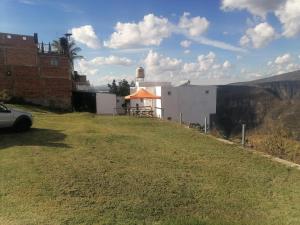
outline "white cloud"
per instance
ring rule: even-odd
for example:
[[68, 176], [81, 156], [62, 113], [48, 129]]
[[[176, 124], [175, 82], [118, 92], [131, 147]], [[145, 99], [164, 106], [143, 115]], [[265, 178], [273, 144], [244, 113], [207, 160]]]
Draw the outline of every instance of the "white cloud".
[[189, 49], [185, 49], [187, 50], [184, 50], [184, 54], [189, 54], [191, 51]]
[[175, 82], [188, 79], [196, 82], [200, 80], [198, 79], [206, 80], [206, 82], [217, 82], [218, 79], [223, 78], [227, 76], [227, 71], [229, 72], [231, 67], [232, 67], [231, 63], [227, 60], [222, 64], [218, 63], [215, 53], [211, 52], [205, 55], [199, 55], [196, 61], [192, 62], [183, 62], [182, 60], [175, 58], [166, 57], [163, 55], [153, 51], [149, 51], [148, 55], [144, 60], [145, 69], [149, 80], [163, 80], [167, 81], [171, 79], [173, 83]]
[[300, 0], [222, 0], [222, 4], [221, 8], [226, 11], [235, 10], [235, 9], [240, 10], [246, 10], [255, 16], [259, 16], [265, 20], [267, 13], [273, 13], [278, 19], [281, 23], [283, 27], [283, 35], [286, 37], [294, 37], [300, 34], [300, 22], [299, 24], [300, 16]]
[[191, 13], [185, 12], [184, 13], [181, 17], [178, 26], [179, 28], [187, 31], [190, 36], [197, 36], [201, 35], [206, 32], [209, 26], [209, 21], [204, 17], [200, 17], [200, 16], [189, 18], [190, 14]]
[[103, 57], [96, 57], [90, 60], [82, 59], [77, 62], [75, 66], [76, 70], [77, 70], [81, 73], [91, 76], [97, 75], [101, 66], [110, 65], [125, 66], [129, 66], [133, 64], [132, 60], [129, 59], [124, 57], [119, 57], [115, 56], [111, 55], [113, 56]]
[[232, 67], [231, 63], [227, 60], [223, 63], [223, 68], [226, 69], [228, 69]]
[[288, 53], [285, 54], [281, 56], [278, 56], [275, 60], [274, 62], [277, 64], [283, 64], [290, 63], [292, 59], [291, 55]]
[[192, 42], [188, 40], [183, 40], [185, 41], [181, 41], [180, 44], [183, 48], [186, 48], [190, 47], [190, 46]]
[[72, 36], [74, 39], [76, 41], [80, 43], [84, 44], [90, 48], [95, 49], [100, 48], [101, 46], [99, 39], [95, 33], [95, 32], [92, 26], [90, 25], [86, 25], [81, 27], [73, 28], [71, 30]]
[[286, 0], [222, 0], [222, 4], [221, 8], [226, 11], [229, 11], [237, 9], [238, 10], [246, 10], [250, 12], [251, 14], [256, 15], [261, 17], [265, 17], [267, 13], [275, 10], [279, 8]]
[[249, 37], [246, 35], [245, 35], [241, 37], [240, 41], [240, 45], [243, 46], [248, 46], [251, 41]]
[[153, 46], [151, 45], [157, 46], [161, 43], [163, 39], [169, 37], [171, 34], [172, 25], [169, 22], [167, 18], [162, 17], [158, 17], [152, 14], [147, 14], [149, 15], [144, 16], [143, 20], [137, 23], [124, 23], [118, 22], [115, 28], [115, 32], [111, 35], [110, 40], [104, 42], [104, 46], [111, 48], [131, 48], [139, 46]]
[[178, 59], [175, 58], [165, 57], [162, 55], [158, 54], [158, 53], [151, 50], [150, 50], [148, 54], [144, 60], [144, 63], [147, 70], [147, 73], [159, 73], [176, 71], [180, 70], [180, 69], [182, 65], [182, 61]]
[[249, 28], [246, 32], [246, 33], [240, 40], [240, 44], [243, 46], [252, 46], [255, 48], [260, 48], [264, 47], [277, 37], [277, 35], [273, 27], [267, 23], [265, 22], [257, 25], [253, 28]]
[[242, 48], [238, 47], [237, 47], [227, 43], [220, 41], [209, 39], [205, 37], [200, 36], [198, 37], [188, 37], [192, 40], [197, 43], [205, 45], [211, 46], [222, 49], [237, 52], [242, 52], [244, 53], [248, 51]]
[[300, 22], [299, 24], [300, 18], [300, 1], [298, 0], [287, 0], [285, 5], [281, 6], [275, 13], [275, 14], [283, 25], [283, 35], [287, 37], [293, 37], [299, 34], [300, 34]]
[[209, 23], [206, 18], [196, 17], [189, 18], [187, 17], [191, 14], [186, 12], [185, 12], [182, 17], [181, 17], [179, 22], [178, 27], [174, 27], [174, 32], [182, 34], [187, 38], [199, 44], [207, 45], [210, 46], [222, 49], [232, 51], [242, 52], [246, 52], [246, 50], [221, 41], [213, 40], [203, 36], [203, 35], [208, 28], [209, 27]]
[[300, 64], [298, 63], [297, 62], [297, 57], [290, 54], [291, 53], [286, 53], [284, 54], [279, 56], [274, 59], [274, 61], [269, 61], [267, 64], [269, 68], [269, 74], [277, 74], [294, 71], [300, 69]]
[[152, 14], [145, 15], [142, 21], [135, 23], [126, 23], [118, 22], [115, 27], [115, 32], [112, 33], [109, 40], [103, 42], [105, 47], [116, 49], [139, 48], [143, 46], [159, 46], [163, 40], [169, 37], [173, 34], [177, 34], [184, 35], [188, 39], [196, 42], [197, 43], [227, 50], [234, 51], [245, 52], [245, 50], [241, 48], [219, 41], [210, 39], [202, 36], [209, 26], [209, 21], [205, 18], [200, 17], [198, 16], [189, 18], [190, 13], [184, 13], [181, 17], [178, 24], [176, 25], [168, 21], [168, 19], [164, 17], [158, 17]]
[[200, 71], [206, 71], [210, 69], [214, 64], [216, 59], [216, 57], [215, 53], [211, 52], [210, 52], [206, 55], [202, 55], [198, 56], [198, 60], [199, 68]]
[[120, 57], [111, 55], [112, 56], [104, 57], [97, 57], [91, 60], [86, 60], [84, 59], [80, 60], [80, 62], [85, 63], [92, 65], [98, 66], [103, 65], [115, 65], [128, 66], [132, 64], [132, 61], [129, 59], [124, 57]]

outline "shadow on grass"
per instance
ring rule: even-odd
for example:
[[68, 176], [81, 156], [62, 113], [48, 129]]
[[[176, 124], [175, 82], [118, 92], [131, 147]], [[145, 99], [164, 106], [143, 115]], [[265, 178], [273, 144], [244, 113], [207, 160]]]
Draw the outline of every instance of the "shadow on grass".
[[56, 108], [47, 107], [30, 103], [23, 103], [11, 102], [6, 105], [10, 107], [10, 108], [17, 109], [19, 109], [18, 108], [22, 110], [40, 113], [49, 113], [49, 112], [57, 114], [62, 114], [69, 113], [72, 111], [70, 110], [64, 110]]
[[19, 146], [36, 146], [45, 147], [66, 148], [70, 148], [70, 146], [64, 143], [66, 136], [65, 134], [58, 130], [45, 129], [35, 128], [31, 128], [29, 131], [21, 133], [14, 132], [13, 130], [9, 129], [0, 129], [0, 150], [3, 149], [10, 147]]

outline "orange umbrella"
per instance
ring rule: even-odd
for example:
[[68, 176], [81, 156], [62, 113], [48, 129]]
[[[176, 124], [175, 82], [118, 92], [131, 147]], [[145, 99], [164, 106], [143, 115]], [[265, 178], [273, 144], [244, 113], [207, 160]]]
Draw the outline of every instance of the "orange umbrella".
[[156, 96], [146, 90], [142, 88], [141, 88], [132, 94], [125, 97], [125, 99], [158, 99], [162, 98], [160, 96]]

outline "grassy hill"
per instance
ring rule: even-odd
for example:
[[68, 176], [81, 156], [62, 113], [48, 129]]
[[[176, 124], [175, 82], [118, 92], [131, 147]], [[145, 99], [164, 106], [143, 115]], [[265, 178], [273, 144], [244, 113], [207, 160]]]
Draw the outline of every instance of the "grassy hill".
[[8, 225], [12, 224], [25, 225], [41, 224], [45, 225], [64, 224], [146, 224], [165, 225], [169, 224], [246, 225], [296, 225], [300, 224], [300, 170], [291, 169], [241, 149], [236, 146], [222, 143], [212, 138], [170, 122], [147, 119], [101, 116], [84, 113], [56, 114], [33, 108], [35, 118], [34, 127], [30, 132], [17, 134], [1, 131], [0, 136], [0, 224]]

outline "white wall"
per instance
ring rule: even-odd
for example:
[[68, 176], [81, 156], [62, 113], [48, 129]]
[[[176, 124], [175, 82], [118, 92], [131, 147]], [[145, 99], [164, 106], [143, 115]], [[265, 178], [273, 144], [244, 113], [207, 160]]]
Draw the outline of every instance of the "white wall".
[[[179, 115], [181, 111], [183, 115], [183, 121], [187, 123], [199, 123], [203, 125], [206, 117], [209, 124], [210, 115], [216, 113], [216, 108], [217, 86], [184, 85], [180, 86], [163, 86], [141, 87], [158, 96], [161, 96], [161, 99], [153, 100], [153, 104], [151, 102], [152, 100], [131, 100], [131, 106], [134, 108], [137, 102], [141, 106], [145, 106], [149, 105], [157, 108], [155, 110], [155, 116], [160, 117], [162, 116], [162, 112], [159, 108], [163, 108], [163, 119], [170, 119], [175, 121], [179, 121]], [[131, 93], [135, 92], [138, 88], [132, 88]]]
[[164, 108], [164, 118], [179, 121], [179, 115], [181, 111], [183, 115], [183, 121], [189, 123], [199, 123], [203, 125], [206, 117], [209, 123], [210, 114], [216, 114], [216, 98], [217, 90], [216, 86], [210, 86], [188, 85], [182, 85], [184, 86], [172, 87], [162, 87], [162, 108]]
[[101, 93], [97, 93], [96, 96], [96, 102], [97, 114], [112, 114], [116, 113], [116, 96], [115, 94]]
[[125, 109], [121, 106], [125, 103], [125, 98], [122, 96], [117, 96], [116, 99], [116, 113], [119, 114], [123, 114], [125, 113]]

